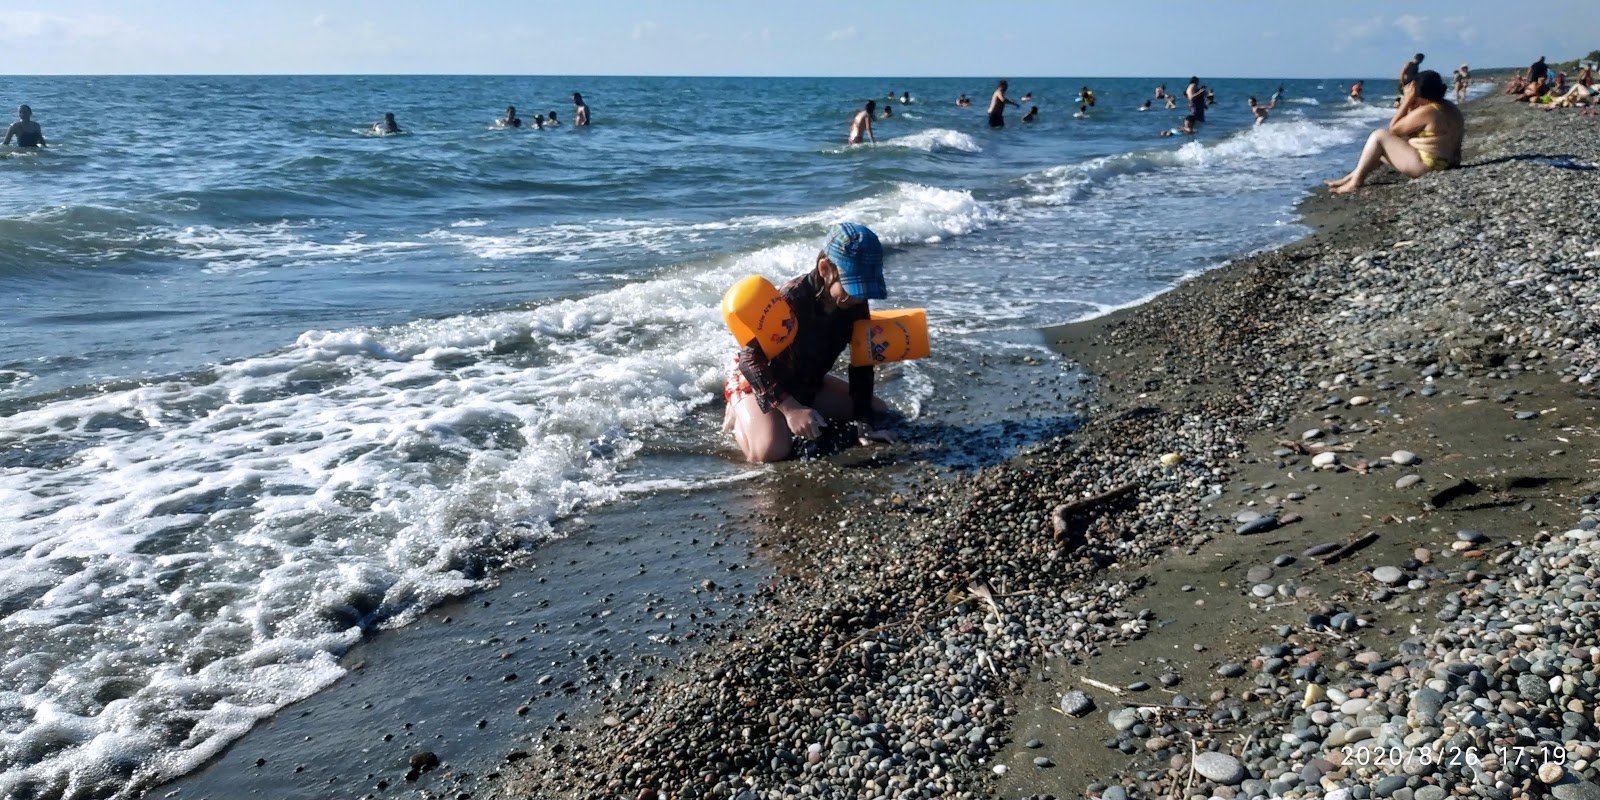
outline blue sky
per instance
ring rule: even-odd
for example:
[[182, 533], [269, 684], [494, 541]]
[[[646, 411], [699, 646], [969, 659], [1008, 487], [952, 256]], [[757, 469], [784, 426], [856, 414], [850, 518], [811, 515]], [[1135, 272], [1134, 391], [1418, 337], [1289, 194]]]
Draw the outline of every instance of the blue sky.
[[774, 0], [575, 0], [159, 0], [54, 0], [0, 0], [0, 74], [121, 74], [452, 73], [457, 74], [939, 76], [1046, 76], [1381, 77], [1393, 74], [1412, 52], [1423, 51], [1442, 73], [1464, 62], [1478, 66], [1525, 65], [1541, 54], [1562, 60], [1600, 48], [1600, 26], [1591, 1], [1555, 0], [1526, 7], [1495, 0], [1396, 3], [1356, 0], [1204, 3], [1169, 0], [1066, 2], [1047, 0], [810, 0], [804, 4]]

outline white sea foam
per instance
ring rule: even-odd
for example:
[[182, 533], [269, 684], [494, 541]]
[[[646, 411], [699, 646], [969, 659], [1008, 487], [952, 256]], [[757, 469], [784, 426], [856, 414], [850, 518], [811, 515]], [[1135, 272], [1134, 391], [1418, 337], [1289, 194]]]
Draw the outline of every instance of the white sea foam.
[[1301, 97], [1297, 98], [1293, 98], [1286, 100], [1289, 103], [1316, 106], [1321, 105], [1319, 99], [1308, 97]]
[[249, 269], [268, 263], [341, 263], [393, 254], [425, 246], [421, 242], [399, 241], [369, 241], [366, 235], [358, 232], [343, 232], [323, 219], [292, 223], [288, 221], [231, 228], [192, 226], [181, 228], [152, 228], [141, 231], [139, 235], [147, 240], [168, 242], [156, 252], [181, 259], [204, 262], [208, 272], [223, 272]]
[[940, 128], [934, 128], [886, 140], [883, 145], [901, 147], [929, 152], [956, 152], [975, 153], [982, 152], [982, 148], [972, 136], [958, 131]]

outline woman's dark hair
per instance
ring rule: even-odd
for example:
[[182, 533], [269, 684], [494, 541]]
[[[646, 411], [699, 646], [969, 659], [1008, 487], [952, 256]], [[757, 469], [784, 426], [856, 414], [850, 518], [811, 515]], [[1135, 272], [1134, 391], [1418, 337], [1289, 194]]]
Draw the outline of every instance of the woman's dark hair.
[[1433, 101], [1439, 101], [1445, 99], [1446, 87], [1438, 71], [1427, 70], [1419, 73], [1416, 80], [1417, 84], [1417, 92], [1421, 97]]
[[876, 104], [875, 100], [868, 100], [865, 105], [865, 110], [870, 114], [875, 113], [876, 109]]

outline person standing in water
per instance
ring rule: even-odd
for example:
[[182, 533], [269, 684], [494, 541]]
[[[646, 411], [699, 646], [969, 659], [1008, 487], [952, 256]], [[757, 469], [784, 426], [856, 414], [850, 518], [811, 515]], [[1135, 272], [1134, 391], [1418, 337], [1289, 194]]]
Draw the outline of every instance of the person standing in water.
[[572, 100], [575, 106], [574, 121], [574, 126], [579, 127], [588, 125], [590, 112], [580, 93], [574, 92], [572, 95]]
[[867, 100], [862, 110], [854, 114], [848, 136], [847, 144], [853, 145], [862, 143], [864, 137], [869, 141], [875, 144], [875, 137], [872, 127], [872, 120], [876, 110], [876, 100]]
[[1207, 93], [1204, 87], [1200, 85], [1198, 77], [1192, 76], [1185, 90], [1185, 94], [1190, 110], [1189, 116], [1193, 117], [1195, 124], [1203, 123], [1205, 119], [1205, 111], [1207, 104]]
[[544, 126], [547, 127], [555, 127], [561, 124], [557, 117], [557, 113], [553, 110], [548, 113]]
[[505, 128], [518, 128], [522, 127], [522, 122], [518, 116], [515, 106], [507, 106], [505, 117], [497, 121], [498, 127]]
[[993, 94], [988, 109], [988, 123], [991, 128], [1004, 128], [1004, 120], [1003, 116], [1005, 106], [1009, 104], [1020, 108], [1020, 104], [1008, 99], [1005, 95], [1008, 85], [1007, 81], [1000, 80]]
[[1406, 86], [1416, 80], [1420, 68], [1420, 64], [1424, 59], [1424, 54], [1418, 53], [1403, 66], [1398, 79], [1398, 90], [1403, 94]]
[[1349, 94], [1349, 101], [1355, 103], [1359, 103], [1363, 102], [1362, 90], [1364, 85], [1364, 81], [1358, 79], [1351, 87]]
[[48, 145], [38, 123], [32, 120], [32, 110], [29, 105], [23, 104], [18, 107], [18, 121], [11, 124], [8, 129], [3, 144], [10, 145], [15, 138], [18, 147], [34, 148]]
[[386, 112], [382, 120], [374, 125], [374, 132], [382, 135], [397, 134], [403, 133], [403, 130], [398, 125], [392, 112]]

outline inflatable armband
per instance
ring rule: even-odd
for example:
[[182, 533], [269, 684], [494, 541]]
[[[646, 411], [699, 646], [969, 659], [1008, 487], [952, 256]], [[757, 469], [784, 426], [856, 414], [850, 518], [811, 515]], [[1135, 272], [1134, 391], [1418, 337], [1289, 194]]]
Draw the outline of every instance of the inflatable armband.
[[870, 320], [856, 321], [851, 346], [851, 366], [875, 366], [889, 362], [925, 358], [931, 353], [925, 309], [873, 310]]
[[778, 355], [792, 343], [796, 331], [797, 323], [790, 306], [769, 280], [757, 274], [742, 279], [729, 288], [722, 299], [721, 308], [726, 324], [741, 348], [755, 340], [769, 360]]

